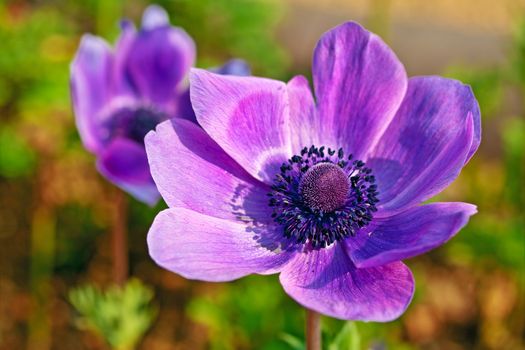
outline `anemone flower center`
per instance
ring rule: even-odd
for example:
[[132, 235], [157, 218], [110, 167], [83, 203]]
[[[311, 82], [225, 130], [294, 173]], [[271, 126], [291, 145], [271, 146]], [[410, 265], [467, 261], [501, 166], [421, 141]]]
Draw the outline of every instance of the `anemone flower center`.
[[138, 107], [124, 107], [118, 110], [110, 117], [108, 122], [106, 125], [108, 129], [109, 138], [122, 137], [130, 139], [142, 144], [144, 143], [144, 138], [147, 133], [155, 128], [157, 124], [166, 119], [166, 115], [156, 109], [144, 106]]
[[346, 202], [348, 193], [350, 186], [345, 172], [338, 166], [332, 163], [319, 163], [310, 168], [303, 176], [299, 185], [299, 191], [302, 196], [304, 203], [311, 208], [315, 210], [319, 210], [325, 212], [331, 212], [343, 206]]
[[365, 163], [359, 160], [353, 160], [351, 155], [345, 156], [343, 149], [335, 150], [329, 148], [312, 146], [303, 148], [299, 155], [295, 155], [280, 167], [280, 173], [276, 174], [269, 196], [269, 206], [273, 208], [272, 216], [276, 222], [282, 226], [284, 236], [294, 240], [299, 244], [309, 243], [313, 248], [322, 248], [355, 235], [371, 222], [373, 214], [377, 210], [378, 194], [375, 179], [370, 168], [365, 167]]

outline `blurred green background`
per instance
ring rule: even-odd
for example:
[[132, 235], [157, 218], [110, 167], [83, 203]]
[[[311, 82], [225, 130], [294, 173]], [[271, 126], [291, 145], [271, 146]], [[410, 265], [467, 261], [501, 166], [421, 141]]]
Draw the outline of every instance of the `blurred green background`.
[[[0, 350], [109, 349], [108, 342], [121, 349], [172, 349], [302, 349], [304, 315], [302, 309], [284, 294], [275, 276], [252, 276], [232, 283], [212, 284], [189, 281], [156, 267], [147, 254], [145, 236], [155, 214], [163, 207], [149, 208], [128, 197], [130, 272], [135, 278], [125, 291], [111, 289], [111, 229], [115, 224], [113, 203], [119, 192], [95, 172], [94, 158], [83, 149], [74, 125], [68, 89], [69, 66], [82, 34], [89, 31], [114, 42], [118, 33], [117, 21], [124, 16], [137, 22], [148, 1], [71, 0], [0, 1]], [[328, 349], [525, 349], [525, 17], [525, 4], [518, 0], [437, 0], [427, 1], [405, 0], [314, 1], [304, 0], [168, 0], [156, 2], [169, 10], [173, 24], [182, 26], [196, 39], [199, 67], [217, 65], [231, 57], [245, 58], [252, 66], [254, 74], [286, 80], [296, 73], [310, 76], [310, 56], [316, 41], [323, 32], [345, 20], [357, 20], [383, 37], [405, 63], [409, 75], [436, 74], [457, 78], [471, 84], [481, 105], [483, 121], [483, 141], [480, 150], [453, 185], [438, 197], [442, 200], [458, 200], [478, 204], [479, 212], [462, 232], [447, 245], [421, 257], [407, 261], [417, 280], [416, 297], [406, 313], [398, 320], [389, 324], [347, 323], [325, 318], [323, 334]], [[125, 313], [119, 312], [118, 303], [125, 305]], [[97, 287], [108, 291], [102, 296]], [[93, 329], [94, 318], [100, 324]]]

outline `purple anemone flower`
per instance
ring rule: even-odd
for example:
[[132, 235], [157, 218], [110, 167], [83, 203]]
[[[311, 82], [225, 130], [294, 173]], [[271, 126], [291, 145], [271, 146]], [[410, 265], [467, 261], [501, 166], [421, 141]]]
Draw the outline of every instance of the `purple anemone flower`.
[[[97, 168], [108, 179], [143, 202], [153, 205], [158, 201], [159, 194], [151, 177], [144, 147], [144, 136], [160, 122], [175, 117], [195, 119], [190, 100], [187, 78], [190, 69], [194, 64], [196, 52], [193, 40], [183, 29], [170, 26], [168, 15], [161, 7], [153, 5], [145, 10], [142, 20], [142, 26], [138, 32], [130, 21], [123, 21], [121, 34], [114, 50], [101, 38], [88, 34], [83, 36], [81, 43], [71, 66], [71, 88], [73, 104], [78, 129], [85, 147], [97, 156]], [[242, 60], [232, 60], [217, 71], [222, 74], [249, 75], [249, 68]]]
[[222, 76], [196, 69], [190, 76], [191, 100], [202, 129], [181, 119], [164, 122], [146, 136], [145, 143], [153, 178], [169, 208], [158, 214], [148, 234], [149, 253], [159, 265], [187, 278], [209, 281], [230, 281], [249, 274], [280, 274], [280, 281], [287, 294], [306, 307], [335, 318], [371, 321], [390, 321], [400, 316], [411, 301], [414, 291], [413, 275], [402, 260], [424, 253], [444, 243], [457, 233], [476, 211], [476, 206], [464, 202], [421, 204], [440, 192], [454, 180], [479, 146], [481, 130], [478, 104], [470, 88], [457, 81], [433, 76], [408, 78], [402, 64], [382, 40], [355, 23], [345, 23], [324, 34], [315, 49], [313, 61], [314, 100], [306, 79], [298, 75], [287, 83], [263, 78]]

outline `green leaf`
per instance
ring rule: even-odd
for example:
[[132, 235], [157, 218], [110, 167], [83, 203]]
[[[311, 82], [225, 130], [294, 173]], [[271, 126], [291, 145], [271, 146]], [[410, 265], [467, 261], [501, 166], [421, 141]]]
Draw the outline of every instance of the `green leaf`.
[[293, 349], [296, 350], [302, 350], [306, 347], [305, 346], [302, 340], [298, 338], [293, 335], [286, 333], [282, 333], [280, 336], [281, 339]]
[[91, 285], [77, 288], [70, 292], [69, 299], [80, 315], [77, 323], [80, 328], [92, 330], [103, 338], [115, 349], [133, 349], [141, 339], [145, 332], [149, 329], [157, 314], [157, 308], [151, 305], [154, 295], [152, 290], [137, 279], [131, 279], [124, 287], [112, 286], [105, 291], [99, 289]]
[[361, 350], [361, 338], [355, 322], [347, 322], [342, 328], [340, 332], [336, 336], [333, 341], [329, 344], [328, 349], [331, 350]]

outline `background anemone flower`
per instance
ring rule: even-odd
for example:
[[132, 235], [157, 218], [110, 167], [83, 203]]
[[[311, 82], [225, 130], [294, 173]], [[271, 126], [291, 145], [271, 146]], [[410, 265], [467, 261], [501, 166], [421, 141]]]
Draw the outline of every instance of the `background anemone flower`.
[[381, 39], [355, 23], [345, 23], [323, 34], [314, 52], [313, 75], [316, 98], [315, 103], [305, 77], [297, 76], [287, 83], [262, 78], [221, 76], [201, 70], [193, 70], [190, 78], [192, 103], [202, 129], [187, 121], [178, 119], [162, 123], [144, 139], [153, 178], [169, 208], [158, 214], [148, 234], [149, 253], [159, 265], [187, 278], [209, 281], [229, 281], [252, 273], [265, 274], [280, 273], [280, 282], [289, 295], [307, 308], [341, 319], [373, 321], [390, 321], [400, 316], [411, 301], [414, 291], [413, 275], [402, 260], [424, 253], [444, 243], [457, 233], [477, 210], [474, 205], [463, 203], [443, 203], [421, 204], [441, 191], [453, 181], [478, 148], [480, 141], [480, 115], [477, 102], [470, 88], [457, 81], [438, 77], [416, 77], [408, 79], [403, 65]]
[[[97, 156], [97, 169], [108, 179], [143, 202], [153, 205], [157, 202], [159, 195], [149, 171], [144, 145], [144, 136], [160, 122], [173, 117], [195, 119], [191, 106], [186, 78], [190, 68], [194, 65], [196, 52], [195, 45], [191, 38], [183, 29], [170, 26], [168, 15], [161, 7], [153, 5], [146, 9], [143, 15], [141, 28], [138, 32], [131, 22], [123, 21], [121, 26], [122, 30], [114, 51], [103, 39], [89, 34], [84, 36], [71, 66], [71, 92], [78, 129], [85, 147]], [[250, 70], [242, 60], [232, 60], [217, 70], [222, 74], [248, 75]]]

